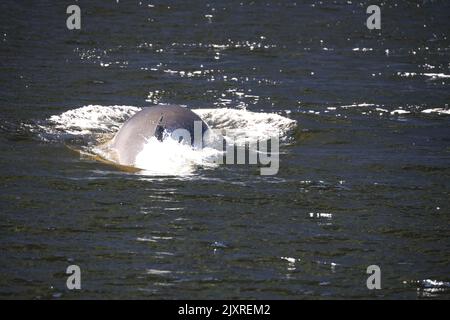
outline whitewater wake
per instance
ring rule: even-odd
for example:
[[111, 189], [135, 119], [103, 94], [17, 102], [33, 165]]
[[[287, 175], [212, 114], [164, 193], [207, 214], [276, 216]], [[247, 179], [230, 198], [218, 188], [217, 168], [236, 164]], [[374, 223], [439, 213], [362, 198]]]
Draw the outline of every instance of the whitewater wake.
[[[76, 143], [75, 148], [113, 162], [102, 147], [103, 143], [112, 138], [126, 120], [143, 108], [133, 106], [111, 106], [89, 105], [67, 111], [61, 114], [51, 116], [45, 123], [39, 124], [40, 135], [48, 140]], [[296, 121], [274, 113], [253, 112], [241, 109], [219, 108], [215, 109], [191, 109], [205, 121], [213, 133], [222, 134], [227, 141], [227, 135], [233, 135], [232, 143], [238, 146], [245, 146], [258, 141], [267, 140], [275, 136], [279, 137], [281, 142], [287, 142], [289, 138], [289, 133], [296, 125]], [[217, 158], [223, 156], [223, 150], [208, 145], [201, 149], [196, 149], [168, 138], [161, 142], [154, 138], [150, 138], [136, 158], [135, 167], [140, 169], [139, 173], [147, 175], [173, 175], [180, 176], [193, 174], [198, 167], [213, 168], [217, 166]]]

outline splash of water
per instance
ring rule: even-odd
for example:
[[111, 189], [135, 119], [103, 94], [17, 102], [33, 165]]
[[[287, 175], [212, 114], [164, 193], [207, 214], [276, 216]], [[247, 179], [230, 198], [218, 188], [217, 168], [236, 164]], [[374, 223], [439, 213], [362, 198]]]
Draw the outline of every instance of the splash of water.
[[[86, 141], [95, 136], [96, 143], [88, 146], [81, 144], [79, 148], [84, 149], [107, 160], [114, 161], [100, 144], [107, 138], [111, 138], [124, 122], [142, 108], [131, 106], [111, 106], [89, 105], [79, 108], [70, 110], [58, 115], [51, 116], [46, 124], [42, 127], [47, 134], [65, 134], [78, 137], [86, 137]], [[208, 125], [214, 132], [223, 135], [226, 140], [240, 146], [262, 140], [267, 140], [276, 135], [280, 137], [282, 141], [287, 140], [289, 131], [295, 127], [297, 121], [272, 113], [260, 113], [239, 109], [219, 108], [217, 109], [193, 109]], [[171, 175], [182, 176], [193, 174], [197, 167], [212, 168], [217, 166], [217, 159], [223, 155], [223, 151], [208, 145], [201, 149], [195, 149], [189, 145], [183, 144], [168, 138], [161, 142], [152, 137], [148, 139], [143, 149], [136, 158], [135, 167], [143, 171], [139, 172], [146, 175], [165, 176]], [[228, 139], [231, 135], [234, 139]]]

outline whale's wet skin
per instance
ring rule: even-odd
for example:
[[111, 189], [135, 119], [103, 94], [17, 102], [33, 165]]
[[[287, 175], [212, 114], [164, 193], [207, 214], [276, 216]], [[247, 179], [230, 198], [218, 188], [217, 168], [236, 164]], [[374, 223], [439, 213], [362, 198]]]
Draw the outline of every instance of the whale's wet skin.
[[[65, 8], [43, 0], [30, 6], [10, 0], [0, 2], [0, 48], [0, 298], [218, 298], [450, 298], [449, 260], [450, 120], [449, 112], [450, 4], [445, 1], [388, 1], [381, 5], [382, 30], [368, 30], [365, 25], [367, 5], [375, 3], [363, 1], [179, 1], [163, 2], [81, 1], [82, 30], [74, 31], [65, 28]], [[261, 176], [258, 165], [219, 165], [214, 161], [224, 153], [209, 143], [199, 148], [162, 134], [178, 126], [162, 114], [143, 116], [152, 108], [167, 108], [181, 104], [191, 120], [198, 117], [213, 133], [239, 137], [232, 142], [239, 147], [280, 134], [279, 171], [275, 176]], [[82, 291], [66, 290], [66, 267], [74, 264], [81, 267]], [[381, 290], [367, 290], [366, 283], [370, 264], [381, 268]], [[192, 131], [187, 123], [179, 125]]]

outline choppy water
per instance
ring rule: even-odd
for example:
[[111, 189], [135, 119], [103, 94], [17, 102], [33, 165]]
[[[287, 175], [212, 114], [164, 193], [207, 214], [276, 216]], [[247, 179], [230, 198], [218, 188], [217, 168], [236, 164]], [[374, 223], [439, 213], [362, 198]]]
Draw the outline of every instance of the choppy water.
[[[450, 4], [446, 1], [385, 1], [382, 6], [382, 31], [369, 31], [365, 26], [367, 2], [363, 1], [237, 1], [118, 1], [78, 1], [82, 14], [82, 30], [69, 32], [66, 27], [66, 3], [1, 1], [0, 6], [0, 145], [2, 152], [0, 159], [0, 298], [295, 298], [449, 298], [450, 286], [449, 194], [450, 160], [449, 154], [450, 42], [448, 38]], [[178, 103], [194, 109], [214, 128], [240, 130], [252, 137], [269, 137], [274, 130], [282, 132], [279, 174], [261, 177], [257, 166], [227, 165], [212, 167], [198, 165], [169, 175], [127, 173], [72, 151], [68, 146], [89, 147], [117, 130], [123, 122], [140, 108], [158, 103]], [[72, 292], [65, 288], [67, 265], [78, 264], [82, 271], [82, 291]], [[382, 290], [370, 291], [366, 288], [366, 267], [375, 264], [382, 270]]]

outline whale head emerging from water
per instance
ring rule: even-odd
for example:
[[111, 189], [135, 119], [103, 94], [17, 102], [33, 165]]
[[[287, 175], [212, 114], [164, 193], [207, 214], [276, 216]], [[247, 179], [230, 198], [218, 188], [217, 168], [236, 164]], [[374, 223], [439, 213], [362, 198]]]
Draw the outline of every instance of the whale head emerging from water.
[[111, 141], [105, 144], [111, 154], [115, 162], [124, 166], [134, 166], [137, 156], [143, 149], [145, 144], [150, 138], [155, 137], [161, 141], [170, 136], [175, 137], [179, 142], [188, 143], [197, 147], [201, 146], [203, 135], [208, 128], [205, 122], [199, 116], [189, 109], [178, 105], [165, 105], [145, 108], [138, 112], [124, 123]]

